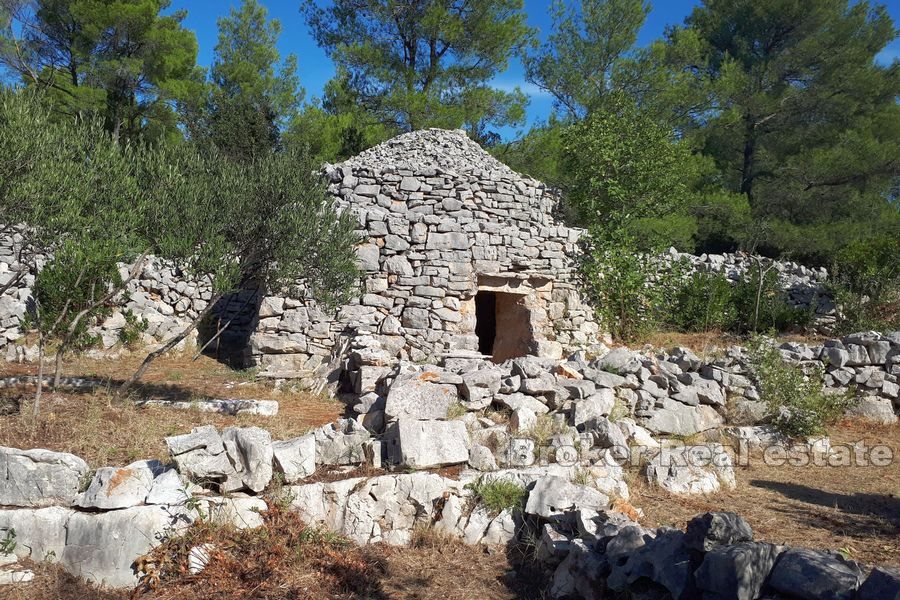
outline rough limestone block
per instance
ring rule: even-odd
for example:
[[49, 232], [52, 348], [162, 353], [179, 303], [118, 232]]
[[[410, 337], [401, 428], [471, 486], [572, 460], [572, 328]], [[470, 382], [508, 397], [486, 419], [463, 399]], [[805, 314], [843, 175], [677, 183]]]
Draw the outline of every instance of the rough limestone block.
[[313, 433], [315, 440], [315, 461], [317, 465], [340, 465], [359, 464], [365, 461], [364, 445], [370, 439], [370, 435], [361, 424], [352, 419], [339, 419], [334, 423], [325, 425], [317, 429]]
[[609, 502], [609, 497], [595, 489], [586, 486], [574, 484], [561, 477], [552, 475], [539, 478], [529, 493], [525, 510], [526, 514], [539, 516], [548, 519], [561, 516], [580, 509], [588, 509], [598, 511], [605, 509]]
[[149, 492], [145, 500], [145, 504], [172, 505], [182, 505], [191, 497], [196, 487], [181, 476], [176, 469], [167, 469], [158, 475], [153, 481]]
[[263, 499], [254, 497], [230, 496], [228, 497], [215, 497], [204, 499], [205, 510], [207, 517], [211, 522], [222, 525], [232, 526], [238, 529], [258, 528], [264, 524], [261, 514], [267, 510], [267, 504]]
[[587, 398], [576, 402], [573, 414], [573, 425], [577, 427], [582, 426], [590, 426], [589, 424], [609, 415], [615, 404], [615, 394], [612, 389], [605, 388], [601, 388], [594, 394]]
[[881, 424], [889, 425], [897, 422], [898, 418], [894, 411], [893, 403], [891, 399], [887, 398], [880, 398], [868, 396], [859, 399], [855, 405], [846, 411], [846, 414]]
[[273, 452], [271, 436], [268, 431], [257, 427], [238, 428], [230, 427], [224, 430], [222, 436], [228, 455], [234, 467], [244, 486], [257, 493], [262, 491], [269, 483], [273, 474]]
[[192, 429], [191, 433], [164, 438], [181, 474], [196, 481], [222, 481], [235, 474], [234, 468], [226, 453], [221, 436], [213, 426], [208, 425]]
[[858, 600], [880, 600], [884, 599], [897, 600], [900, 596], [900, 569], [884, 567], [875, 567], [860, 588], [857, 596]]
[[289, 440], [273, 442], [273, 449], [275, 464], [279, 472], [283, 474], [285, 483], [295, 483], [315, 473], [315, 458], [316, 448], [315, 437], [312, 433]]
[[82, 508], [90, 508], [107, 510], [123, 508], [140, 505], [144, 503], [151, 490], [156, 475], [163, 471], [163, 465], [158, 461], [151, 460], [147, 461], [138, 461], [121, 468], [111, 467], [105, 467], [97, 469], [87, 490], [76, 499], [75, 505]]
[[689, 547], [702, 552], [707, 552], [719, 546], [727, 546], [738, 543], [753, 541], [753, 532], [749, 524], [741, 517], [735, 513], [729, 512], [709, 512], [693, 518], [688, 524], [685, 531], [686, 535], [685, 542]]
[[735, 477], [731, 459], [720, 444], [664, 448], [649, 463], [646, 468], [646, 475], [649, 482], [658, 485], [673, 494], [702, 494], [715, 493], [723, 487], [730, 489], [735, 488]]
[[78, 493], [83, 479], [88, 471], [88, 465], [80, 458], [71, 454], [55, 452], [43, 449], [23, 450], [0, 446], [0, 505], [27, 507], [42, 507], [56, 504], [69, 505]]
[[75, 512], [70, 508], [56, 506], [36, 509], [29, 508], [0, 510], [0, 539], [6, 539], [14, 529], [16, 543], [13, 553], [20, 558], [29, 558], [37, 562], [48, 560], [58, 560], [62, 555], [66, 540], [66, 526], [70, 517]]
[[449, 407], [458, 401], [457, 387], [453, 385], [435, 382], [441, 378], [441, 374], [431, 370], [427, 370], [419, 372], [407, 373], [399, 375], [390, 388], [386, 397], [385, 412], [387, 417], [391, 419], [405, 417], [417, 419], [433, 419], [446, 417]]
[[857, 563], [846, 559], [837, 553], [818, 551], [800, 548], [790, 548], [781, 554], [770, 575], [768, 585], [776, 591], [790, 597], [808, 600], [849, 600], [855, 597], [855, 593], [862, 583], [862, 571]]
[[427, 468], [468, 462], [470, 441], [468, 432], [463, 421], [433, 421], [402, 418], [388, 428], [385, 437], [389, 445], [388, 450], [393, 462], [399, 465], [414, 468]]
[[757, 542], [747, 542], [729, 546], [718, 547], [707, 553], [695, 574], [698, 589], [702, 590], [704, 599], [715, 600], [733, 599], [738, 600], [754, 600], [758, 597], [780, 553], [779, 548], [772, 544]]
[[192, 522], [196, 515], [182, 507], [150, 506], [140, 506], [99, 513], [72, 513], [67, 524], [66, 545], [58, 559], [61, 565], [71, 573], [95, 583], [112, 587], [134, 587], [137, 583], [137, 578], [130, 568], [135, 559], [145, 554], [165, 536], [177, 534]]
[[643, 425], [652, 432], [657, 433], [688, 436], [717, 427], [724, 422], [720, 415], [711, 407], [703, 405], [694, 407], [688, 406], [676, 401], [667, 398], [662, 400], [662, 407], [653, 410], [652, 414]]

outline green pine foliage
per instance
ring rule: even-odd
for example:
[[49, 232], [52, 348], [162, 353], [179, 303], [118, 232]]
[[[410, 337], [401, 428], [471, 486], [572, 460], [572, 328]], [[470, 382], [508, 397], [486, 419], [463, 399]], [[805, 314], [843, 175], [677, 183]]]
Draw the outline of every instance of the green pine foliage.
[[348, 82], [367, 110], [383, 125], [405, 131], [427, 127], [466, 128], [475, 139], [493, 141], [493, 127], [522, 124], [527, 97], [520, 90], [504, 91], [489, 85], [494, 76], [504, 71], [512, 57], [530, 42], [533, 33], [526, 23], [522, 0], [476, 0], [425, 1], [400, 4], [384, 0], [338, 0], [326, 6], [312, 0], [305, 0], [302, 9], [313, 35], [340, 69], [349, 73]]
[[35, 2], [8, 2], [9, 14], [6, 22], [0, 24], [0, 64], [19, 77], [27, 86], [46, 91], [46, 101], [57, 120], [100, 120], [117, 139], [128, 140], [138, 139], [171, 140], [180, 137], [171, 104], [188, 99], [197, 91], [196, 72], [197, 43], [195, 34], [181, 26], [187, 12], [176, 11], [163, 14], [170, 5], [169, 0], [127, 0], [116, 2], [100, 0], [39, 0]]

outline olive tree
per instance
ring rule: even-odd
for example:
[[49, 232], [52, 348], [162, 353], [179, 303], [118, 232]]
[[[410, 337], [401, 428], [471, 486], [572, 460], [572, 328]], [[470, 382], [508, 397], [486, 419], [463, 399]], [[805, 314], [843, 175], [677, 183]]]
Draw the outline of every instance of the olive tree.
[[53, 122], [41, 96], [22, 90], [6, 89], [0, 92], [0, 206], [4, 221], [0, 227], [13, 228], [21, 237], [18, 273], [5, 283], [0, 293], [20, 282], [26, 273], [37, 273], [24, 327], [38, 334], [39, 374], [34, 410], [38, 413], [43, 382], [45, 349], [49, 340], [58, 339], [54, 382], [58, 383], [62, 361], [66, 351], [73, 347], [85, 346], [88, 341], [86, 327], [90, 320], [108, 310], [114, 299], [133, 274], [123, 279], [117, 265], [121, 262], [134, 262], [137, 269], [150, 249], [137, 232], [143, 196], [135, 178], [136, 154], [130, 147], [118, 145], [99, 123]]
[[186, 144], [150, 154], [144, 164], [140, 185], [155, 201], [146, 203], [142, 223], [145, 234], [158, 256], [175, 261], [191, 274], [207, 281], [213, 291], [211, 299], [193, 321], [160, 347], [149, 353], [134, 374], [121, 386], [119, 393], [124, 394], [137, 382], [154, 360], [179, 344], [210, 314], [220, 299], [249, 285], [276, 294], [287, 294], [301, 285], [325, 305], [333, 305], [345, 299], [358, 280], [354, 246], [357, 241], [353, 223], [349, 216], [338, 213], [310, 156], [301, 150], [273, 154], [250, 163], [237, 163], [216, 155], [201, 155]]

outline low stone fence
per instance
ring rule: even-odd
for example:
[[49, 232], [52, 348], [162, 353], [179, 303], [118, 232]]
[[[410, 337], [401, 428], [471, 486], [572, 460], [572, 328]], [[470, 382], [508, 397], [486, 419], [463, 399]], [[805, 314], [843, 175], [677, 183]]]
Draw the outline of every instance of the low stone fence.
[[722, 275], [731, 282], [745, 281], [762, 272], [773, 272], [788, 305], [801, 310], [813, 310], [815, 326], [824, 333], [830, 331], [838, 318], [838, 308], [827, 287], [828, 273], [825, 268], [810, 268], [795, 262], [774, 260], [741, 252], [735, 253], [693, 255], [679, 252], [672, 248], [659, 258], [660, 272], [668, 272], [676, 264], [687, 266], [686, 277], [698, 273], [713, 273]]
[[[228, 428], [221, 432], [207, 426], [165, 440], [175, 463], [168, 465], [152, 460], [92, 471], [75, 455], [48, 451], [0, 448], [0, 475], [11, 484], [0, 491], [0, 538], [15, 557], [0, 555], [0, 582], [27, 583], [31, 573], [9, 563], [21, 558], [54, 561], [73, 574], [110, 587], [133, 587], [140, 581], [139, 560], [161, 541], [181, 533], [199, 518], [239, 528], [261, 527], [268, 501], [257, 494], [268, 492], [275, 472], [283, 481], [279, 494], [308, 524], [329, 529], [359, 543], [409, 544], [418, 529], [430, 528], [469, 544], [497, 545], [532, 539], [534, 556], [551, 575], [551, 598], [604, 598], [610, 593], [629, 592], [652, 598], [690, 598], [701, 597], [758, 598], [781, 594], [788, 597], [881, 599], [900, 593], [900, 570], [869, 568], [830, 552], [785, 547], [754, 541], [749, 524], [732, 513], [708, 513], [691, 520], [685, 532], [669, 528], [648, 529], [639, 524], [640, 511], [601, 490], [601, 479], [618, 479], [624, 486], [621, 471], [608, 470], [595, 480], [599, 468], [566, 467], [559, 464], [497, 470], [485, 473], [467, 469], [455, 480], [428, 471], [349, 478], [331, 482], [303, 483], [321, 465], [356, 464], [372, 457], [373, 440], [350, 420], [323, 427], [300, 438], [273, 442], [266, 431], [256, 428]], [[513, 484], [523, 491], [521, 501], [506, 508], [492, 510], [479, 501], [476, 490], [499, 482]]]
[[[631, 419], [654, 435], [690, 436], [725, 425], [750, 426], [764, 423], [770, 416], [749, 368], [747, 351], [740, 347], [727, 348], [705, 361], [686, 348], [641, 353], [620, 347], [589, 361], [581, 351], [564, 362], [525, 356], [496, 365], [479, 356], [462, 354], [446, 357], [441, 366], [395, 362], [390, 352], [382, 350], [377, 337], [357, 338], [351, 347], [346, 368], [354, 411], [360, 415], [359, 421], [374, 431], [381, 431], [385, 425], [400, 418], [443, 419], [453, 410], [478, 411], [491, 406], [511, 410], [515, 418], [528, 424], [545, 413], [581, 431], [592, 431], [600, 418]], [[823, 368], [826, 388], [838, 391], [855, 390], [858, 400], [850, 413], [884, 423], [896, 423], [900, 399], [900, 332], [861, 332], [815, 345], [786, 343], [778, 347], [784, 359], [800, 366], [809, 365]]]
[[[98, 337], [98, 346], [93, 352], [99, 355], [112, 355], [121, 351], [121, 332], [131, 325], [126, 318], [126, 311], [146, 325], [145, 329], [139, 332], [139, 344], [153, 346], [174, 337], [204, 309], [213, 295], [209, 282], [188, 275], [176, 265], [153, 256], [148, 256], [137, 276], [130, 281], [119, 297], [110, 302], [116, 307], [105, 321], [90, 324], [89, 333]], [[7, 361], [36, 361], [37, 349], [35, 345], [22, 343], [21, 321], [25, 316], [28, 303], [31, 298], [35, 275], [29, 266], [33, 261], [40, 269], [47, 259], [43, 255], [20, 263], [23, 238], [17, 231], [0, 236], [0, 287], [18, 277], [18, 282], [0, 296], [0, 351]], [[128, 277], [133, 265], [119, 264], [119, 270], [123, 280]]]

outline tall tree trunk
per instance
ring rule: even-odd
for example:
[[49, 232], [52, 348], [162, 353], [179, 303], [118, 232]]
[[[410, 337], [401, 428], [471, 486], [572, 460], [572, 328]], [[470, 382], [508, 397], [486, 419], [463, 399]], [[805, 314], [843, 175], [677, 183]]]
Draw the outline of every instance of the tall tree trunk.
[[116, 393], [117, 396], [123, 397], [143, 375], [149, 367], [152, 362], [170, 350], [187, 337], [212, 310], [223, 294], [219, 293], [212, 296], [209, 302], [202, 312], [187, 326], [177, 335], [164, 344], [163, 346], [148, 354], [144, 360], [132, 376], [120, 386]]
[[755, 121], [751, 115], [745, 115], [745, 128], [744, 137], [743, 156], [741, 172], [740, 192], [746, 195], [752, 210], [754, 203], [753, 189], [754, 179], [753, 174], [755, 158], [756, 135], [755, 126]]
[[36, 418], [39, 414], [42, 394], [44, 373], [44, 350], [45, 344], [43, 332], [39, 332], [39, 365], [34, 404], [33, 409], [33, 414]]

